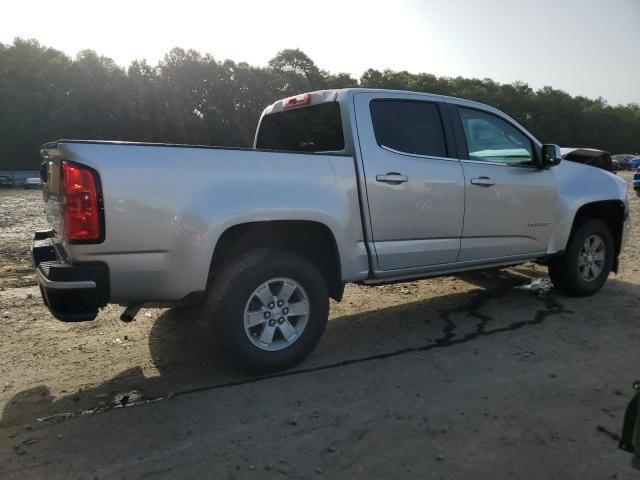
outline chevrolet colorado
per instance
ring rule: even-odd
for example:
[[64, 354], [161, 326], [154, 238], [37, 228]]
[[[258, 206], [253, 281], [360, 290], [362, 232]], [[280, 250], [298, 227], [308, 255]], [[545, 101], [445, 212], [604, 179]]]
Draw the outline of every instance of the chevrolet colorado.
[[559, 146], [542, 144], [517, 122], [495, 108], [467, 100], [421, 93], [360, 89], [311, 92], [275, 102], [263, 111], [252, 149], [59, 139], [42, 147], [43, 192], [50, 230], [36, 232], [32, 251], [35, 269], [45, 303], [56, 318], [66, 321], [94, 320], [100, 308], [111, 302], [128, 306], [122, 318], [130, 321], [141, 306], [174, 307], [198, 303], [202, 317], [211, 324], [213, 337], [236, 365], [247, 371], [264, 372], [288, 368], [305, 358], [317, 344], [327, 324], [330, 298], [340, 301], [345, 283], [379, 284], [536, 261], [547, 264], [555, 288], [574, 296], [597, 293], [616, 266], [629, 228], [626, 183], [611, 173], [582, 164], [562, 161]]

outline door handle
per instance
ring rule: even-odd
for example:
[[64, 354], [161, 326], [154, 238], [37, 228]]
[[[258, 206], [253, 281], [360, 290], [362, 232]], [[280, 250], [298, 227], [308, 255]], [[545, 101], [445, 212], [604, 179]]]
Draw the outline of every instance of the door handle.
[[483, 176], [482, 177], [474, 178], [471, 179], [471, 184], [480, 186], [487, 187], [494, 185], [494, 183], [491, 178]]
[[399, 173], [395, 172], [390, 172], [384, 175], [377, 175], [376, 178], [377, 181], [396, 185], [399, 184], [404, 183], [408, 181], [408, 177]]

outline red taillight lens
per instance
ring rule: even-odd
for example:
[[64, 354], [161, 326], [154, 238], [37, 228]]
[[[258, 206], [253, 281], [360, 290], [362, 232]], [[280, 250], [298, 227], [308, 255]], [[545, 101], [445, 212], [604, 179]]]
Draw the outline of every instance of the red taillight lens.
[[312, 101], [312, 93], [307, 93], [305, 94], [301, 94], [296, 96], [290, 97], [284, 100], [283, 101], [283, 110], [288, 110], [294, 108], [310, 105]]
[[62, 209], [66, 240], [77, 241], [95, 241], [101, 238], [101, 227], [96, 179], [92, 171], [84, 167], [62, 161]]

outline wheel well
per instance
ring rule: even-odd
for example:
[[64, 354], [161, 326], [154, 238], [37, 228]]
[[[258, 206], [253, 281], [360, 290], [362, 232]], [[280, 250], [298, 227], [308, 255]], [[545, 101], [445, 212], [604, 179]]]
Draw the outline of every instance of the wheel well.
[[617, 271], [617, 257], [620, 252], [621, 248], [625, 210], [624, 203], [617, 200], [603, 201], [595, 202], [583, 205], [576, 213], [571, 233], [587, 219], [592, 218], [597, 218], [605, 222], [611, 231], [614, 241], [616, 259], [614, 263], [614, 271]]
[[265, 221], [240, 224], [229, 228], [222, 234], [217, 243], [213, 254], [209, 276], [209, 281], [213, 280], [215, 276], [229, 260], [247, 251], [257, 248], [266, 247], [294, 252], [304, 256], [313, 262], [322, 273], [325, 278], [331, 298], [340, 301], [344, 290], [344, 284], [341, 279], [341, 272], [339, 255], [335, 238], [327, 226], [318, 222], [310, 221]]

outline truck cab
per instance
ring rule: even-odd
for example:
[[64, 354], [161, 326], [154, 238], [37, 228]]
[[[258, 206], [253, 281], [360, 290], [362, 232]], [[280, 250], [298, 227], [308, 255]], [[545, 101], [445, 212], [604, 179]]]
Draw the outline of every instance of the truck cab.
[[[626, 209], [626, 185], [613, 175], [587, 167], [560, 162], [560, 155], [545, 163], [542, 143], [509, 116], [490, 106], [462, 99], [414, 92], [359, 89], [347, 89], [307, 94], [277, 102], [265, 109], [256, 136], [255, 148], [282, 148], [305, 151], [313, 144], [325, 151], [346, 153], [354, 157], [360, 193], [364, 233], [371, 257], [372, 275], [366, 282], [420, 277], [449, 270], [458, 271], [485, 265], [502, 265], [549, 257], [563, 252], [579, 207], [610, 209], [615, 222], [610, 225], [618, 251], [629, 227], [623, 228]], [[297, 144], [288, 143], [302, 132], [333, 131], [330, 136], [346, 140], [323, 145], [306, 137]], [[311, 124], [327, 115], [329, 106], [334, 109], [332, 121], [322, 120], [319, 128]], [[264, 131], [279, 131], [283, 143]], [[606, 203], [596, 207], [599, 200]]]

